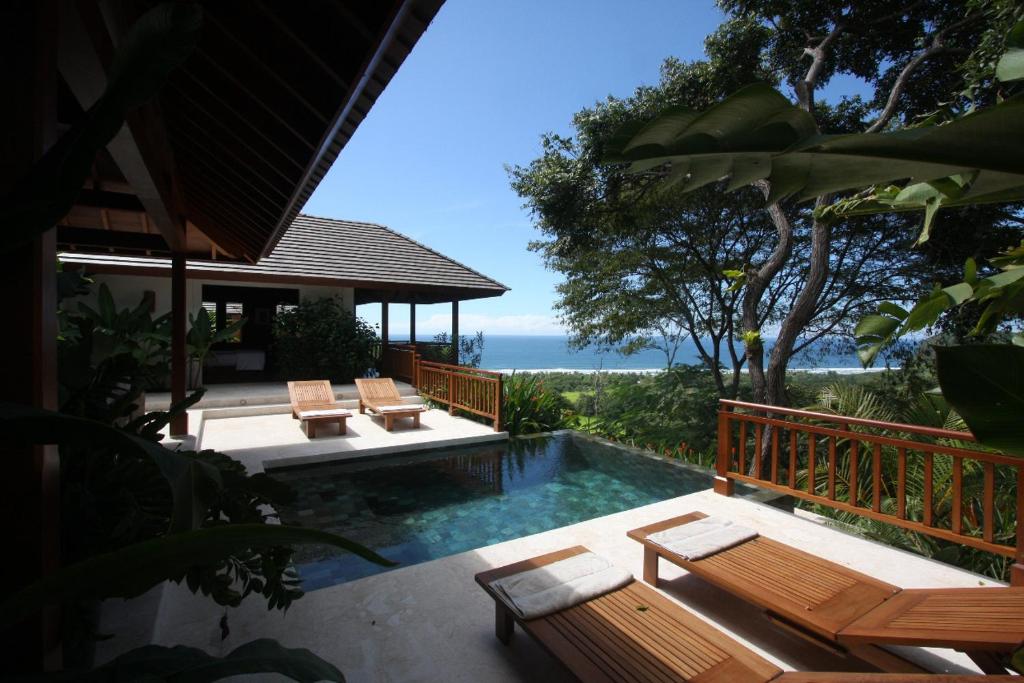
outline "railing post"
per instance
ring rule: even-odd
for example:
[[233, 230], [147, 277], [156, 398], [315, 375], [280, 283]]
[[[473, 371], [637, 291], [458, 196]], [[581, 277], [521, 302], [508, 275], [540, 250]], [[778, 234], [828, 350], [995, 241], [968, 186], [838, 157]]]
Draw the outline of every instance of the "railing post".
[[413, 350], [413, 357], [412, 384], [414, 388], [419, 388], [420, 384], [419, 372], [420, 370], [420, 354]]
[[717, 433], [718, 449], [716, 463], [716, 474], [713, 484], [713, 490], [720, 495], [733, 496], [735, 483], [729, 476], [732, 446], [731, 429], [729, 422], [729, 406], [720, 405]]
[[503, 430], [501, 425], [502, 419], [501, 411], [503, 400], [503, 377], [500, 373], [497, 377], [496, 387], [495, 406], [494, 410], [495, 412], [494, 428], [497, 433]]
[[1015, 586], [1024, 586], [1024, 466], [1017, 464], [1016, 517], [1016, 552], [1013, 565], [1010, 570], [1010, 585]]
[[444, 370], [448, 375], [449, 380], [448, 395], [449, 409], [448, 411], [450, 415], [454, 415], [455, 405], [454, 407], [455, 399], [455, 388], [456, 384], [455, 377], [455, 373], [450, 370]]

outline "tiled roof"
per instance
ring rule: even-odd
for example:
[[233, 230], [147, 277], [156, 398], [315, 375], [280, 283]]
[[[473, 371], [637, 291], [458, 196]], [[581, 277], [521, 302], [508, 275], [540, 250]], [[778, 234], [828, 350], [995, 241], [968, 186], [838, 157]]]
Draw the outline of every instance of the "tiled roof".
[[[257, 279], [261, 280], [334, 282], [364, 290], [361, 303], [386, 297], [393, 301], [441, 301], [453, 298], [465, 299], [497, 296], [509, 290], [506, 286], [420, 243], [382, 225], [299, 214], [270, 254], [254, 264], [220, 261], [188, 261], [189, 277], [207, 277], [215, 275], [222, 280], [236, 274], [238, 280]], [[99, 273], [117, 266], [122, 273], [125, 268], [169, 268], [169, 259], [120, 257], [64, 253], [61, 259], [80, 264]]]

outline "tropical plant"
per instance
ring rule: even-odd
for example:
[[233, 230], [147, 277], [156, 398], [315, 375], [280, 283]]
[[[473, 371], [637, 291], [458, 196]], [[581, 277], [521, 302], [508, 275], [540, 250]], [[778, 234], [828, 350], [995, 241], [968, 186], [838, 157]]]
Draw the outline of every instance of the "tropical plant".
[[[162, 384], [166, 378], [169, 359], [170, 315], [152, 317], [149, 303], [144, 297], [135, 308], [118, 309], [107, 285], [102, 283], [98, 289], [95, 308], [79, 301], [76, 309], [64, 310], [59, 317], [58, 363], [59, 401], [62, 412], [96, 419], [106, 424], [128, 417], [137, 409], [144, 392]], [[83, 282], [69, 292], [77, 297], [89, 289]]]
[[195, 315], [189, 314], [189, 329], [186, 336], [186, 350], [189, 357], [193, 362], [193, 372], [189, 385], [195, 387], [199, 385], [204, 361], [214, 345], [230, 340], [247, 322], [247, 318], [241, 318], [229, 323], [220, 329], [216, 329], [215, 321], [205, 307], [200, 307]]
[[549, 390], [536, 376], [528, 374], [518, 374], [514, 372], [503, 382], [503, 395], [502, 418], [506, 429], [511, 436], [550, 431], [565, 428], [568, 424], [567, 415], [570, 405], [560, 392]]
[[271, 351], [277, 374], [282, 379], [294, 380], [313, 379], [328, 379], [334, 382], [351, 383], [355, 377], [362, 377], [374, 363], [374, 349], [379, 342], [372, 327], [346, 309], [340, 299], [331, 297], [301, 301], [297, 306], [277, 313], [273, 322]]

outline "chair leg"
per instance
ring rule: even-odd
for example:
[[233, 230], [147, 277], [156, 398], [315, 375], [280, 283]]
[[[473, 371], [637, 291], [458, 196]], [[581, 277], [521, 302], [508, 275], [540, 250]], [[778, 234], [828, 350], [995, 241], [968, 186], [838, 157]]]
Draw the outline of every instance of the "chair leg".
[[511, 610], [505, 605], [499, 601], [496, 601], [495, 626], [497, 638], [504, 644], [508, 645], [514, 630], [514, 620]]
[[361, 399], [359, 402], [359, 413], [361, 414], [365, 414], [365, 406]]
[[308, 438], [312, 439], [316, 437], [316, 421], [311, 420], [305, 422], [306, 428], [306, 433]]
[[385, 415], [384, 418], [386, 431], [393, 431], [393, 419], [394, 419], [392, 415]]
[[413, 420], [414, 428], [419, 428], [420, 426], [420, 415], [421, 414], [417, 413], [413, 415]]
[[347, 418], [339, 418], [338, 424], [339, 428], [339, 435], [343, 435], [347, 434]]
[[656, 587], [658, 582], [658, 568], [659, 556], [655, 550], [645, 547], [644, 551], [643, 580], [651, 585]]

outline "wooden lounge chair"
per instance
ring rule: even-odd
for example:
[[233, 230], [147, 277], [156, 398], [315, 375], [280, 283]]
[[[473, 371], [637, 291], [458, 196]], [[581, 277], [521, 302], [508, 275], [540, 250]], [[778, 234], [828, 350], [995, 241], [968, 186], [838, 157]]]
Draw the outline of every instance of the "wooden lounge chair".
[[412, 418], [414, 428], [420, 428], [420, 414], [426, 411], [425, 406], [408, 402], [399, 393], [396, 386], [391, 378], [363, 378], [354, 380], [360, 396], [359, 411], [363, 415], [368, 408], [371, 413], [384, 419], [386, 431], [393, 431], [394, 418]]
[[551, 564], [588, 551], [585, 547], [577, 546], [476, 574], [475, 580], [495, 601], [495, 626], [498, 639], [508, 645], [516, 623], [580, 680], [586, 682], [666, 683], [680, 681], [718, 682], [837, 683], [967, 683], [973, 681], [1020, 680], [1010, 676], [998, 676], [979, 679], [975, 676], [842, 673], [784, 673], [772, 663], [644, 584], [634, 581], [622, 588], [550, 615], [534, 619], [521, 619], [490, 584], [497, 579]]
[[343, 435], [347, 433], [346, 419], [352, 416], [351, 412], [338, 406], [336, 402], [334, 392], [328, 380], [313, 380], [309, 381], [288, 381], [288, 387], [293, 419], [299, 419], [309, 439], [315, 438], [318, 425], [338, 423], [339, 434]]
[[745, 683], [770, 681], [782, 672], [778, 667], [640, 582], [634, 581], [620, 589], [545, 617], [522, 620], [490, 585], [496, 579], [550, 564], [589, 551], [581, 545], [477, 574], [475, 580], [496, 602], [496, 636], [504, 643], [508, 643], [516, 623], [580, 679], [587, 682], [638, 681], [687, 681]]
[[[644, 546], [644, 580], [657, 586], [659, 558], [663, 558], [764, 610], [770, 621], [826, 649], [844, 655], [851, 655], [889, 671], [910, 673], [923, 669], [879, 646], [886, 644], [949, 647], [965, 652], [987, 673], [1005, 673], [992, 654], [1011, 651], [1024, 640], [1024, 588], [991, 588], [905, 590], [763, 536], [692, 562], [647, 539], [651, 534], [706, 517], [705, 513], [695, 512], [627, 532]], [[995, 617], [991, 617], [995, 603], [1002, 605]], [[919, 599], [931, 596], [926, 608]]]

